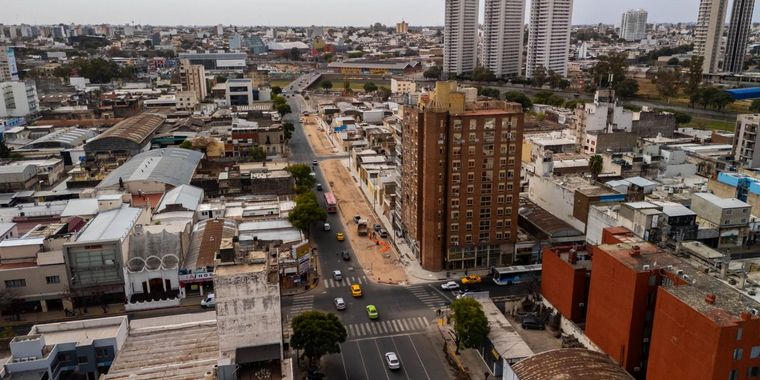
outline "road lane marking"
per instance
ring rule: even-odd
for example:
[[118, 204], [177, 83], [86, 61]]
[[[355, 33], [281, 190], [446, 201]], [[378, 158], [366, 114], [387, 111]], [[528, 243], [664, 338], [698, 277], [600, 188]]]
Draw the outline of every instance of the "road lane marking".
[[[394, 346], [399, 362], [401, 362], [401, 359], [399, 350], [395, 342], [395, 340], [392, 336], [391, 340]], [[401, 371], [408, 380], [409, 378], [407, 371], [405, 369], [406, 366], [403, 365], [403, 363], [401, 363], [402, 365]], [[424, 363], [421, 363], [423, 366], [424, 368]]]
[[361, 349], [358, 343], [356, 343], [360, 356], [365, 373], [367, 379], [369, 380], [370, 378], [368, 374], [366, 364], [364, 360], [363, 355], [361, 351]]
[[374, 342], [378, 352], [380, 355], [381, 364], [383, 368], [386, 375], [386, 379], [389, 380], [390, 380], [387, 366], [385, 362], [384, 354], [381, 351], [377, 342], [377, 340], [374, 341]]
[[399, 331], [403, 331], [400, 326], [400, 323], [396, 320], [393, 321], [393, 322], [396, 328], [396, 331], [401, 332]]
[[329, 287], [329, 284], [327, 279], [324, 279], [324, 285], [325, 287]]
[[343, 354], [343, 350], [341, 350], [341, 360], [344, 371], [345, 379], [348, 380], [349, 380], [348, 373], [347, 375], [347, 370]]
[[428, 380], [431, 380], [429, 375], [425, 367], [425, 364], [420, 355], [411, 337], [411, 335], [407, 335], [410, 341], [419, 361], [422, 365], [422, 367]]

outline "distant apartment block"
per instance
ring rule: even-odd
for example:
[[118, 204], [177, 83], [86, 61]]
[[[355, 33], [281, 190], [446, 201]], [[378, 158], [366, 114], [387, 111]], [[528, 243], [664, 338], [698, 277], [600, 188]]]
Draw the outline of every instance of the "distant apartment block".
[[733, 153], [734, 159], [738, 165], [748, 168], [756, 168], [760, 167], [760, 147], [757, 146], [760, 144], [760, 116], [756, 114], [746, 114], [737, 116], [735, 131]]
[[478, 16], [479, 0], [445, 0], [444, 54], [443, 72], [455, 75], [461, 75], [470, 73], [476, 68], [477, 50]]
[[408, 33], [408, 29], [409, 25], [406, 21], [402, 20], [402, 21], [396, 24], [396, 33], [399, 34], [404, 34]]
[[0, 47], [0, 82], [7, 81], [14, 81], [19, 80], [17, 64], [16, 65], [15, 54], [13, 48], [9, 47]]
[[694, 54], [704, 58], [703, 65], [703, 73], [707, 74], [716, 72], [718, 69], [724, 24], [728, 2], [728, 0], [701, 0], [699, 8], [697, 24], [694, 33]]
[[567, 76], [567, 66], [570, 38], [570, 29], [572, 17], [572, 0], [533, 0], [531, 4], [530, 19], [527, 53], [526, 77], [531, 78], [535, 69], [540, 66], [559, 74], [563, 76]]
[[482, 66], [490, 70], [498, 77], [519, 75], [522, 67], [525, 0], [485, 0], [483, 56]]
[[725, 55], [722, 72], [741, 73], [744, 69], [744, 60], [746, 55], [747, 45], [750, 30], [752, 26], [752, 17], [754, 9], [755, 0], [734, 0], [732, 7], [732, 12], [729, 27], [728, 36], [726, 42]]
[[190, 59], [181, 59], [179, 70], [180, 82], [183, 90], [191, 92], [195, 95], [196, 101], [200, 102], [204, 100], [208, 94], [207, 84], [205, 77], [205, 69], [203, 65], [191, 64]]
[[639, 41], [646, 38], [647, 17], [648, 15], [647, 11], [643, 9], [632, 9], [634, 10], [629, 10], [623, 13], [620, 29], [620, 38], [621, 38], [627, 41]]
[[40, 112], [38, 96], [35, 83], [32, 81], [8, 81], [4, 82], [0, 82], [0, 117], [26, 117]]

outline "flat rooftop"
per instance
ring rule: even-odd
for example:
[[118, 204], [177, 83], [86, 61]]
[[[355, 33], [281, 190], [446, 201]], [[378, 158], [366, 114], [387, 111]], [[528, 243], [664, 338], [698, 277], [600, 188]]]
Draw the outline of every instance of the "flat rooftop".
[[482, 306], [489, 323], [490, 329], [488, 334], [488, 338], [492, 343], [495, 349], [501, 356], [510, 361], [518, 360], [530, 357], [534, 354], [528, 345], [516, 331], [515, 328], [506, 318], [490, 299], [482, 299], [478, 298], [476, 299]]
[[70, 343], [76, 342], [77, 346], [84, 345], [90, 345], [95, 340], [110, 338], [116, 337], [122, 327], [126, 327], [127, 320], [126, 317], [112, 317], [108, 318], [103, 318], [77, 321], [61, 322], [37, 325], [32, 326], [28, 335], [44, 335], [46, 345], [52, 345]]
[[[666, 267], [669, 265], [677, 265], [681, 262], [676, 258], [660, 250], [655, 246], [646, 242], [623, 242], [625, 243], [597, 245], [597, 249], [602, 250], [628, 267], [638, 272], [644, 271], [644, 265], [648, 265], [650, 270]], [[637, 255], [633, 255], [634, 247], [638, 247], [641, 252]]]

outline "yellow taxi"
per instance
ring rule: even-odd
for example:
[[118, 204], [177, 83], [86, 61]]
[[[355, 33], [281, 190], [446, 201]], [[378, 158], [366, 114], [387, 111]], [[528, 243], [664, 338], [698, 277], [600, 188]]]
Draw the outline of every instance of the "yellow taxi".
[[343, 241], [345, 240], [345, 236], [343, 232], [337, 232], [336, 235], [336, 239], [339, 241]]
[[352, 284], [351, 287], [351, 293], [353, 297], [361, 297], [362, 295], [362, 290], [360, 285], [358, 284]]
[[481, 276], [477, 275], [469, 275], [461, 278], [461, 280], [460, 280], [462, 284], [477, 284], [482, 282]]

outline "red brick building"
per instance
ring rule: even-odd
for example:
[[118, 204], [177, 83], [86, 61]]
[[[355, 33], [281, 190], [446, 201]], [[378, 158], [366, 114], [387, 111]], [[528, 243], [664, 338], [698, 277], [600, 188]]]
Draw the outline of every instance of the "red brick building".
[[543, 251], [541, 293], [564, 317], [576, 323], [585, 322], [591, 269], [591, 261], [588, 252], [565, 248], [548, 248]]
[[760, 318], [757, 314], [758, 303], [731, 287], [712, 277], [697, 271], [689, 274], [691, 283], [683, 286], [662, 286], [658, 291], [647, 374], [647, 379], [658, 380], [681, 379], [704, 379], [727, 380], [760, 379]]

